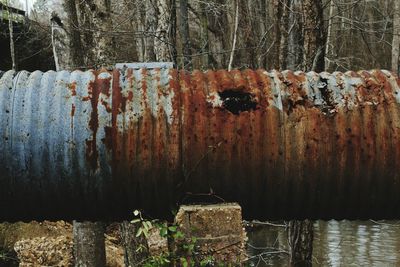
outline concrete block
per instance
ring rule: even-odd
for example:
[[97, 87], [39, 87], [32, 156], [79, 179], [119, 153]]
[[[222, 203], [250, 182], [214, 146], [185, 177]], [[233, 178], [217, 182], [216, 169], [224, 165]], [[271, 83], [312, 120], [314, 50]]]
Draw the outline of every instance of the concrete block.
[[247, 238], [246, 233], [242, 224], [242, 214], [241, 207], [235, 203], [221, 203], [223, 204], [201, 205], [189, 205], [181, 206], [175, 218], [176, 223], [188, 242], [194, 237], [197, 239], [195, 246], [198, 253], [204, 258], [208, 256], [212, 256], [216, 262], [233, 263], [239, 263], [246, 259], [245, 246]]

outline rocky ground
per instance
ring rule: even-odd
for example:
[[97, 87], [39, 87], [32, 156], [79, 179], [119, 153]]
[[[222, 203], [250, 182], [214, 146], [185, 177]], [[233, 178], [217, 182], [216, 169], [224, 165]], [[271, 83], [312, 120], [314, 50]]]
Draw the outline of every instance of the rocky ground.
[[[247, 257], [245, 251], [246, 233], [243, 227], [241, 210], [240, 206], [234, 203], [227, 203], [204, 206], [200, 205], [182, 206], [175, 218], [175, 223], [182, 235], [182, 239], [175, 240], [177, 246], [185, 250], [176, 252], [186, 255], [195, 248], [196, 254], [190, 254], [190, 257], [199, 257], [200, 260], [205, 259], [211, 254], [214, 262], [229, 262], [236, 263], [244, 261]], [[0, 223], [0, 266], [20, 266], [24, 267], [39, 266], [73, 266], [74, 262], [73, 255], [73, 228], [71, 222], [59, 221], [55, 222], [45, 221], [44, 222], [16, 223]], [[124, 267], [124, 251], [119, 231], [121, 226], [117, 223], [107, 225], [105, 235], [107, 267]], [[154, 227], [149, 233], [147, 242], [151, 256], [159, 255], [168, 251], [167, 237], [160, 237], [160, 229]], [[190, 245], [196, 246], [190, 250]]]
[[[0, 253], [0, 266], [20, 266], [24, 267], [37, 266], [73, 266], [72, 241], [72, 224], [68, 222], [62, 221], [53, 222], [45, 221], [44, 222], [16, 223], [11, 224], [7, 223], [0, 224], [0, 248], [3, 253], [3, 259]], [[119, 236], [117, 232], [118, 226], [112, 224], [107, 228], [106, 235], [106, 245], [107, 267], [120, 267], [124, 266], [124, 258], [123, 249], [120, 243]]]

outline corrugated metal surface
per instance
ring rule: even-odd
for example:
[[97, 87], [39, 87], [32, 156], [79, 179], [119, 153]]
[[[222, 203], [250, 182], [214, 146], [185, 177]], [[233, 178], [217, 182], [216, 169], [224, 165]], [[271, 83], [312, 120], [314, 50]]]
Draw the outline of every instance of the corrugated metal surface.
[[174, 66], [173, 62], [135, 62], [133, 63], [119, 63], [115, 64], [115, 68], [120, 69], [129, 68], [136, 69], [140, 69], [144, 68], [148, 69], [161, 68], [159, 69], [165, 68], [163, 69], [173, 68]]
[[340, 73], [267, 72], [263, 70], [188, 72], [163, 69], [126, 69], [113, 71], [35, 72], [7, 72], [0, 78], [0, 220], [54, 218], [116, 219], [127, 215], [136, 208], [143, 208], [149, 213], [159, 217], [168, 214], [175, 203], [228, 200], [240, 202], [246, 217], [269, 218], [399, 218], [400, 178], [397, 171], [400, 161], [400, 95], [399, 80], [389, 72], [380, 70]]

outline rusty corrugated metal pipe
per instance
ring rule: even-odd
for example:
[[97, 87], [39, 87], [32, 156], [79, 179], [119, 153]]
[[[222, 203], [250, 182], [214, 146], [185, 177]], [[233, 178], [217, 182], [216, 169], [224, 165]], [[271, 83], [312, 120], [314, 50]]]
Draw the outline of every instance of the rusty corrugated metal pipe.
[[156, 216], [168, 214], [172, 206], [177, 203], [227, 200], [240, 202], [246, 217], [269, 218], [399, 218], [400, 178], [397, 170], [400, 160], [400, 97], [399, 80], [391, 72], [378, 70], [340, 73], [267, 72], [263, 70], [187, 72], [170, 69], [117, 69], [113, 71], [35, 72], [5, 72], [0, 79], [0, 220], [80, 218], [85, 219], [117, 219], [128, 215], [130, 211], [140, 208]]

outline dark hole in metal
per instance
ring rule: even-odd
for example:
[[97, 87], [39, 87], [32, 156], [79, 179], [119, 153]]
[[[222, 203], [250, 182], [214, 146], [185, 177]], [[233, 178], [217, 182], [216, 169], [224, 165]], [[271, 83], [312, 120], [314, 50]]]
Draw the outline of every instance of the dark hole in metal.
[[325, 102], [321, 108], [322, 112], [325, 114], [330, 114], [330, 111], [334, 109], [335, 108], [334, 105], [331, 94], [328, 88], [328, 79], [324, 78], [320, 78], [320, 82], [318, 85], [318, 87], [320, 90], [322, 98], [324, 101]]
[[331, 103], [331, 101], [328, 89], [328, 80], [325, 78], [320, 78], [320, 83], [318, 85], [318, 89], [319, 87], [323, 100], [325, 101], [326, 105], [330, 105]]
[[256, 110], [257, 106], [257, 102], [255, 101], [253, 96], [249, 93], [242, 92], [240, 91], [230, 90], [226, 90], [222, 92], [219, 92], [219, 96], [223, 102], [223, 106], [229, 111], [234, 114], [237, 115], [244, 111]]

